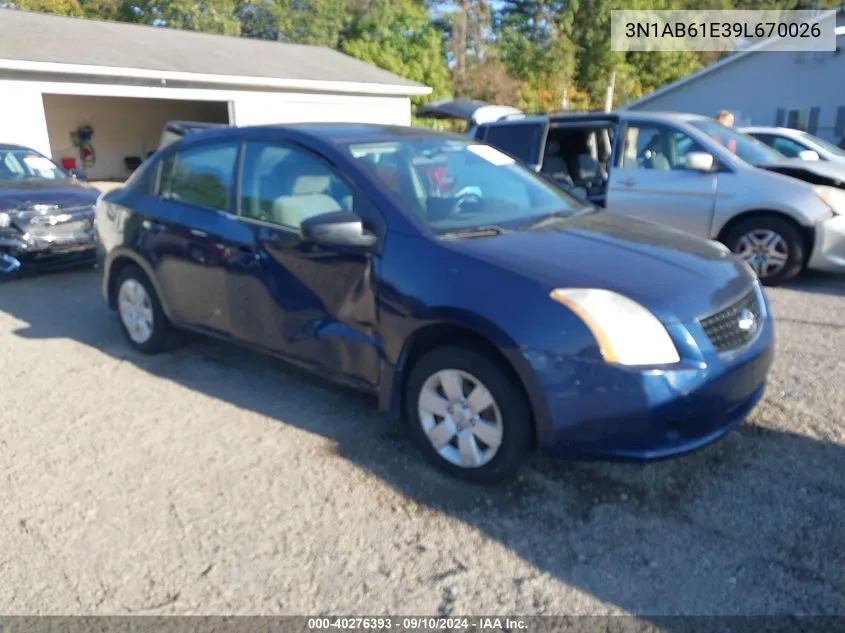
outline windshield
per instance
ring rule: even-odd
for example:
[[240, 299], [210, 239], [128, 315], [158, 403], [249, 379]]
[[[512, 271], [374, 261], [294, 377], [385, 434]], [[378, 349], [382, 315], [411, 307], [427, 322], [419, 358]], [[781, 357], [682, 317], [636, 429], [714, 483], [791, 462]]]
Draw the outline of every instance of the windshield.
[[487, 145], [449, 138], [429, 137], [350, 145], [349, 152], [361, 163], [393, 194], [397, 204], [418, 217], [432, 230], [440, 234], [493, 228], [508, 229], [523, 226], [550, 214], [566, 216], [593, 206], [578, 201], [539, 177], [503, 153]]
[[0, 183], [11, 183], [26, 180], [55, 180], [68, 179], [69, 175], [46, 157], [31, 150], [22, 149], [4, 150], [0, 149]]
[[825, 140], [806, 132], [801, 132], [800, 136], [809, 141], [821, 147], [825, 151], [833, 155], [841, 157], [845, 157], [845, 150], [844, 150]]
[[714, 120], [698, 119], [689, 123], [703, 132], [737, 155], [741, 159], [753, 165], [767, 165], [783, 161], [785, 156], [752, 137], [721, 125]]

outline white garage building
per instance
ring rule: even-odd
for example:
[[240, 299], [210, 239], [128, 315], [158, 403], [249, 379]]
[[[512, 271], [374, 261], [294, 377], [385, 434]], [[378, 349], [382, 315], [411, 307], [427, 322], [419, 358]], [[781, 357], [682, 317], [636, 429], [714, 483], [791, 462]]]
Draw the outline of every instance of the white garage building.
[[92, 180], [123, 178], [132, 170], [126, 165], [156, 149], [165, 122], [175, 120], [218, 122], [241, 125], [311, 121], [371, 122], [410, 125], [411, 118], [410, 96], [430, 94], [431, 89], [327, 48], [288, 44], [121, 23], [81, 19], [0, 9], [0, 142], [29, 146], [56, 159], [81, 159], [80, 151], [74, 140], [74, 131], [90, 125], [96, 162], [80, 166]]

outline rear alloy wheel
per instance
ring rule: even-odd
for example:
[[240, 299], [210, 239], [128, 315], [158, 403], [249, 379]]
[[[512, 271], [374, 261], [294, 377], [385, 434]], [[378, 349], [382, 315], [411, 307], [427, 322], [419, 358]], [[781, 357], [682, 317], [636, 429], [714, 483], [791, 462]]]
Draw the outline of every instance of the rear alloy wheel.
[[797, 229], [788, 221], [773, 217], [762, 217], [748, 220], [740, 224], [731, 231], [725, 240], [726, 244], [734, 254], [745, 260], [758, 276], [763, 284], [769, 286], [776, 286], [794, 277], [801, 271], [805, 257], [803, 240]]
[[155, 292], [145, 274], [138, 267], [132, 266], [122, 272], [116, 286], [116, 306], [124, 332], [131, 345], [140, 351], [151, 354], [161, 351], [166, 347], [170, 333], [170, 326], [164, 314]]
[[405, 395], [406, 413], [412, 437], [425, 454], [440, 468], [458, 478], [480, 483], [493, 483], [513, 477], [528, 458], [531, 447], [531, 416], [522, 393], [496, 364], [479, 352], [458, 347], [443, 347], [427, 354], [414, 367], [409, 378]]

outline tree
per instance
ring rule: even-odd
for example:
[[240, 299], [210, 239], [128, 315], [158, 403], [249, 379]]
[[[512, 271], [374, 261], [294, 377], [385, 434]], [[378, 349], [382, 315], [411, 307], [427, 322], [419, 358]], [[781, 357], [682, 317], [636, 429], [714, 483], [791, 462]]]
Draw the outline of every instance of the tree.
[[510, 73], [522, 80], [519, 103], [520, 107], [529, 110], [559, 110], [564, 95], [570, 93], [577, 95], [574, 84], [577, 61], [576, 48], [571, 38], [574, 16], [578, 6], [578, 0], [511, 0], [504, 2], [495, 22], [495, 38], [500, 57]]
[[339, 47], [342, 52], [414, 81], [430, 86], [433, 90], [432, 95], [414, 100], [418, 103], [449, 96], [449, 75], [444, 56], [441, 35], [431, 24], [424, 3], [414, 0], [369, 0], [360, 3], [341, 37]]

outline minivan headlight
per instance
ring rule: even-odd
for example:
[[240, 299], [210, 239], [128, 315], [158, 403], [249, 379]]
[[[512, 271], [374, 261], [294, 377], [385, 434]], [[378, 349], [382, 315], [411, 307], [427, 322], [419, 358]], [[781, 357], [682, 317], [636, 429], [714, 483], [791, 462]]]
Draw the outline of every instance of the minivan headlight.
[[598, 343], [602, 356], [606, 362], [629, 366], [661, 365], [678, 363], [680, 359], [677, 349], [665, 327], [655, 315], [638, 303], [620, 294], [605, 289], [573, 288], [557, 288], [550, 293], [551, 298], [572, 310], [588, 327]]
[[819, 197], [830, 209], [834, 214], [841, 215], [845, 215], [845, 190], [828, 186], [817, 185], [812, 188]]

